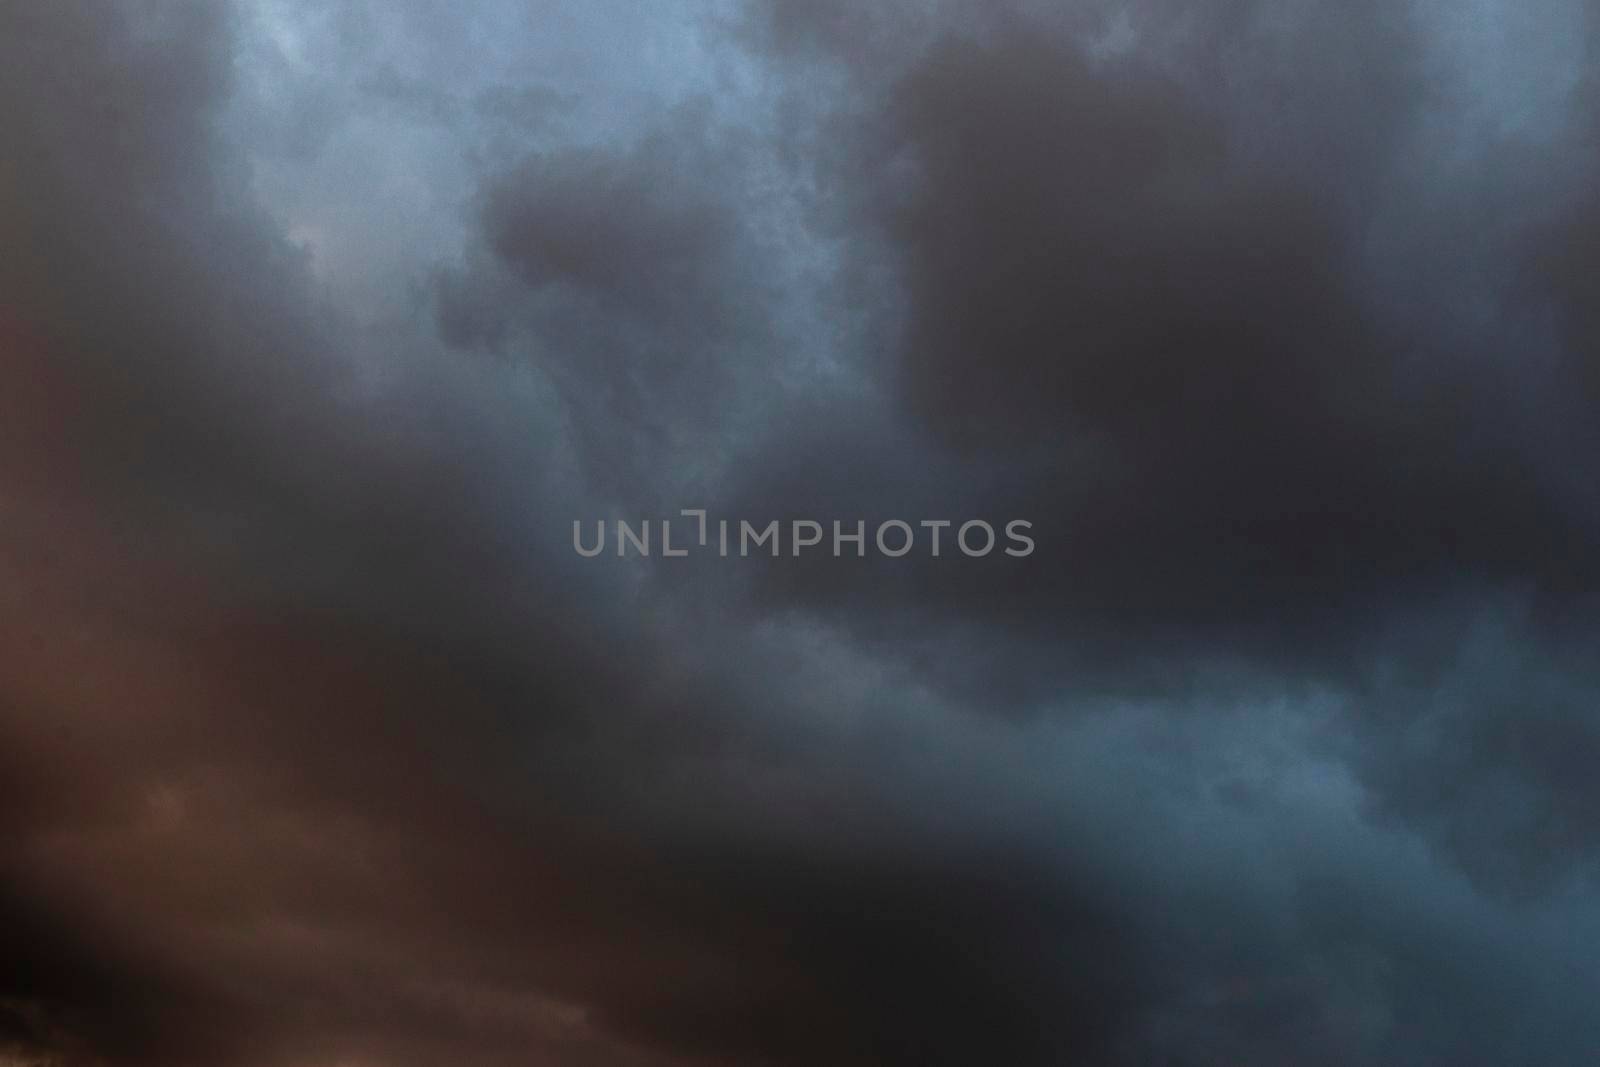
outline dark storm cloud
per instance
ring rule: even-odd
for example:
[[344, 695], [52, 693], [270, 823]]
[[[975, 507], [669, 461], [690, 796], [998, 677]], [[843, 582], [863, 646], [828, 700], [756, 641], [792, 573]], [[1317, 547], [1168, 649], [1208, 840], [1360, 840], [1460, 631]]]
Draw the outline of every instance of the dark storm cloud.
[[[1587, 658], [1596, 539], [1585, 442], [1592, 163], [1576, 126], [1546, 135], [1541, 175], [1523, 174], [1498, 138], [1471, 126], [1469, 152], [1441, 153], [1466, 91], [1441, 81], [1422, 9], [1218, 4], [1177, 17], [1153, 4], [1044, 13], [759, 4], [731, 23], [635, 24], [603, 5], [552, 13], [603, 82], [667, 47], [698, 47], [717, 80], [663, 106], [596, 105], [524, 61], [470, 83], [521, 13], [339, 6], [334, 42], [299, 40], [294, 6], [13, 5], [0, 14], [3, 244], [0, 616], [0, 1059], [113, 1065], [733, 1064], [1572, 1063], [1594, 1048], [1593, 797], [1583, 778], [1597, 688]], [[705, 505], [738, 517], [1033, 519], [1041, 550], [1025, 561], [593, 561], [570, 553], [570, 519]], [[397, 151], [387, 185], [313, 167], [370, 123], [443, 137], [470, 176], [459, 219], [403, 222], [414, 243], [339, 223], [339, 204], [398, 220], [442, 174]], [[423, 308], [388, 318], [363, 303], [351, 264], [379, 279], [433, 279]], [[1464, 241], [1474, 213], [1528, 188], [1552, 194]], [[287, 84], [324, 45], [352, 74]], [[271, 79], [245, 93], [251, 49], [272, 45]]]
[[[758, 500], [845, 501], [842, 514], [918, 514], [933, 498], [913, 472], [919, 462], [949, 472], [944, 504], [1031, 518], [1039, 528], [1040, 560], [977, 571], [914, 563], [778, 569], [775, 588], [867, 634], [900, 626], [913, 653], [932, 627], [907, 609], [1003, 626], [1018, 672], [1084, 690], [1100, 677], [1185, 692], [1218, 659], [1342, 686], [1374, 707], [1378, 796], [1414, 814], [1474, 871], [1499, 886], [1587, 865], [1587, 794], [1556, 755], [1585, 749], [1597, 696], [1583, 669], [1538, 654], [1492, 697], [1463, 691], [1473, 644], [1458, 619], [1531, 598], [1536, 619], [1518, 641], [1587, 645], [1600, 556], [1593, 493], [1592, 366], [1586, 299], [1593, 199], [1584, 99], [1571, 102], [1534, 175], [1515, 138], [1487, 133], [1460, 158], [1418, 159], [1467, 108], [1467, 87], [1440, 80], [1423, 15], [1369, 6], [1281, 19], [1254, 5], [1229, 5], [1215, 22], [1185, 23], [1150, 50], [1111, 55], [1028, 24], [949, 31], [892, 79], [864, 78], [881, 96], [834, 175], [881, 238], [863, 254], [898, 260], [905, 325], [883, 374], [894, 399], [921, 430], [884, 449], [883, 436], [775, 437], [782, 464], [758, 469]], [[994, 690], [995, 647], [968, 643], [961, 651], [936, 642], [936, 663], [1007, 701], [1010, 685]], [[1373, 663], [1437, 664], [1441, 654], [1456, 667], [1424, 667], [1423, 691], [1391, 692]], [[1410, 756], [1389, 756], [1393, 737], [1434, 730]], [[1057, 674], [1043, 663], [1030, 634], [1056, 646]], [[1539, 326], [1550, 305], [1560, 325], [1554, 339]]]
[[[1059, 973], [1036, 936], [1106, 946], [1106, 889], [1079, 875], [1018, 874], [1014, 862], [920, 826], [918, 851], [791, 828], [782, 791], [743, 775], [811, 778], [837, 739], [768, 733], [755, 715], [772, 700], [765, 678], [722, 679], [693, 658], [693, 634], [669, 642], [579, 597], [536, 534], [533, 565], [501, 555], [520, 515], [461, 477], [498, 481], [485, 430], [454, 421], [455, 381], [426, 379], [384, 392], [379, 413], [350, 402], [361, 340], [318, 315], [303, 267], [244, 203], [229, 151], [208, 136], [231, 27], [208, 13], [153, 26], [132, 7], [105, 14], [15, 12], [13, 78], [44, 88], [70, 67], [49, 122], [15, 104], [6, 124], [22, 138], [9, 229], [36, 260], [8, 322], [18, 403], [8, 465], [21, 489], [30, 452], [63, 472], [11, 503], [6, 584], [27, 594], [8, 616], [6, 783], [17, 794], [4, 923], [12, 947], [6, 1035], [18, 1054], [117, 1063], [522, 1062], [530, 1053], [561, 1062], [623, 1063], [702, 1054], [719, 1062], [960, 1062], [988, 1048], [1019, 1059], [1103, 1046], [1129, 1003], [1138, 965]], [[685, 357], [720, 302], [700, 263], [721, 253], [692, 228], [714, 218], [664, 143], [632, 155], [578, 156], [509, 176], [486, 210], [509, 227], [497, 250], [522, 285], [566, 284], [592, 323], [609, 314], [667, 334]], [[585, 228], [623, 241], [614, 262], [553, 240], [587, 192], [597, 199]], [[816, 798], [848, 817], [877, 772], [865, 759]], [[665, 256], [706, 305], [665, 301], [645, 267]], [[1050, 1002], [1053, 1023], [1037, 1026], [1028, 1003]]]
[[[1517, 380], [1513, 353], [1447, 349], [1419, 280], [1460, 271], [1453, 247], [1409, 220], [1432, 211], [1425, 192], [1395, 176], [1429, 99], [1416, 44], [1399, 15], [1361, 8], [1293, 23], [1287, 36], [1257, 28], [1264, 11], [1231, 20], [1232, 37], [1187, 42], [1161, 67], [1137, 58], [1092, 58], [1080, 44], [1025, 30], [945, 38], [888, 88], [841, 179], [865, 188], [862, 202], [902, 270], [904, 333], [885, 373], [895, 397], [933, 440], [907, 444], [926, 466], [975, 450], [1025, 473], [988, 498], [1041, 527], [1042, 557], [1005, 588], [1007, 611], [1080, 618], [1111, 631], [1336, 657], [1393, 601], [1412, 606], [1461, 584], [1521, 584], [1566, 595], [1593, 587], [1596, 533], [1591, 514], [1539, 468], [1552, 461], [1524, 431], [1523, 402], [1546, 407], [1538, 418], [1575, 422], [1583, 416]], [[829, 471], [879, 459], [820, 439], [795, 471]], [[1373, 292], [1384, 266], [1372, 248], [1397, 248], [1420, 293]], [[937, 602], [946, 585], [922, 573], [906, 584]], [[980, 612], [1000, 595], [987, 581], [971, 606]], [[805, 491], [786, 482], [768, 489], [774, 498]], [[1239, 89], [1215, 84], [1221, 66]], [[1474, 226], [1466, 207], [1454, 226]]]
[[[241, 176], [210, 122], [227, 84], [229, 13], [219, 6], [9, 6], [5, 18], [5, 231], [6, 481], [6, 770], [9, 809], [6, 887], [7, 1039], [78, 1062], [270, 1062], [277, 1047], [360, 1023], [359, 998], [312, 980], [322, 966], [358, 968], [360, 957], [276, 961], [274, 922], [294, 928], [338, 901], [337, 876], [314, 845], [320, 820], [354, 819], [351, 790], [372, 789], [354, 806], [379, 811], [417, 783], [393, 768], [403, 756], [360, 702], [383, 700], [350, 675], [363, 647], [391, 648], [367, 665], [394, 668], [406, 641], [362, 631], [364, 623], [464, 627], [452, 608], [493, 538], [464, 551], [463, 540], [483, 531], [491, 508], [453, 478], [471, 442], [440, 443], [451, 417], [448, 382], [381, 428], [354, 426], [346, 336], [321, 319], [301, 264], [249, 206]], [[204, 638], [237, 615], [299, 618], [322, 639], [272, 641], [272, 625], [244, 632], [236, 646]], [[262, 1036], [252, 1023], [296, 1014], [297, 985], [341, 1005], [328, 1023], [309, 1017]], [[513, 1003], [510, 1030], [539, 1021]], [[256, 1002], [255, 980], [283, 1003]]]

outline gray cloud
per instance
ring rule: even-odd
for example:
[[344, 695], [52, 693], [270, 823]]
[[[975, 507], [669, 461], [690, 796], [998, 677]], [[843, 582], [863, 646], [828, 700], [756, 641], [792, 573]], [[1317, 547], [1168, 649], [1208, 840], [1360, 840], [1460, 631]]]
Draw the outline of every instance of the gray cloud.
[[[1429, 6], [1093, 5], [1065, 15], [1028, 6], [753, 4], [711, 11], [602, 5], [133, 4], [7, 7], [1, 15], [0, 292], [0, 832], [0, 1062], [129, 1065], [717, 1064], [1580, 1063], [1595, 1050], [1594, 675], [1593, 316], [1584, 295], [1595, 252], [1590, 60], [1549, 43], [1587, 8], [1517, 17], [1528, 55], [1484, 68], [1480, 27]], [[572, 518], [660, 516], [700, 505], [732, 518], [1030, 518], [1040, 546], [1029, 559], [579, 560], [567, 542]]]

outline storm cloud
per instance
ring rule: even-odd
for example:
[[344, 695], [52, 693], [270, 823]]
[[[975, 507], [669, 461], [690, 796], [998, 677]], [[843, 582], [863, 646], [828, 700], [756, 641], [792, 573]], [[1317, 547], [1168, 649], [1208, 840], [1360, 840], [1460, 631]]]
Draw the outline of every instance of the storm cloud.
[[[435, 1064], [712, 1065], [1579, 1064], [1599, 1053], [1600, 682], [1593, 659], [1600, 628], [1600, 323], [1593, 293], [1600, 238], [1593, 5], [1311, 3], [861, 4], [792, 0], [693, 4], [125, 3], [0, 5], [0, 1035], [3, 1066], [418, 1067]], [[685, 507], [736, 521], [1030, 520], [1033, 554], [579, 556], [572, 521], [678, 518]]]

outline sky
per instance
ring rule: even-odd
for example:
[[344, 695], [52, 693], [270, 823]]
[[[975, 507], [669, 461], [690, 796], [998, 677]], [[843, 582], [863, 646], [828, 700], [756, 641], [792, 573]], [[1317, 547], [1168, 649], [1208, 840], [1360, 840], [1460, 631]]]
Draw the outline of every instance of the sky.
[[[1203, 0], [703, 0], [0, 1], [0, 1067], [1126, 1067], [1578, 1065], [1600, 1061], [1600, 195], [1600, 6], [1592, 0]], [[575, 552], [573, 523], [652, 522], [689, 536], [685, 508], [783, 530], [779, 554]], [[956, 551], [956, 526], [1027, 521], [1031, 553]], [[863, 551], [789, 550], [793, 521], [867, 529]], [[876, 549], [871, 531], [898, 518], [919, 540], [903, 557]], [[952, 521], [936, 556], [921, 521]]]

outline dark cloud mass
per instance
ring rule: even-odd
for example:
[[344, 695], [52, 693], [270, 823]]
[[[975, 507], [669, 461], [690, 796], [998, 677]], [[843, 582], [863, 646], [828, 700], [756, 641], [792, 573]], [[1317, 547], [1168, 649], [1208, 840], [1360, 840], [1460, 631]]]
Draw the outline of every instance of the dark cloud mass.
[[[1306, 3], [875, 4], [778, 0], [695, 5], [125, 0], [0, 4], [0, 1063], [0, 1067], [720, 1067], [724, 1065], [1574, 1065], [1600, 1058], [1600, 786], [1600, 510], [1599, 158], [1593, 4]], [[584, 559], [571, 548], [572, 520], [661, 518], [703, 506], [715, 521], [1031, 520], [1033, 555], [909, 554]]]

